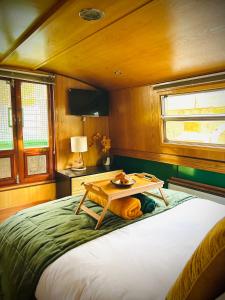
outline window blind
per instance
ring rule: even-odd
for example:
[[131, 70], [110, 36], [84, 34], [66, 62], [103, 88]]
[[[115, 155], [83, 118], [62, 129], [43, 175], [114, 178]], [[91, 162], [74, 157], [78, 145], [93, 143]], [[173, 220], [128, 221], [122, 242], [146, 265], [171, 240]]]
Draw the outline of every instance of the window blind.
[[161, 83], [153, 85], [153, 89], [155, 90], [159, 90], [163, 89], [181, 87], [190, 86], [200, 84], [214, 83], [222, 81], [225, 81], [225, 72], [219, 72], [221, 73], [217, 73], [206, 75], [195, 77], [178, 80], [169, 82]]
[[18, 79], [28, 81], [41, 83], [50, 84], [54, 84], [55, 80], [55, 75], [50, 73], [38, 72], [20, 71], [17, 70], [0, 68], [0, 76], [3, 77], [15, 79]]

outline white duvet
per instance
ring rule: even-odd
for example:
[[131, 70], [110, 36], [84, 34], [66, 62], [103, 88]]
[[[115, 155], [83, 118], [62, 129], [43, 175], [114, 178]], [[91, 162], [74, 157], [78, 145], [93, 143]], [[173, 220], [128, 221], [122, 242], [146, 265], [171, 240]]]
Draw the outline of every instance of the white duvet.
[[169, 289], [200, 242], [215, 223], [225, 216], [225, 206], [211, 201], [195, 198], [165, 212], [135, 223], [96, 239], [67, 252], [46, 268], [41, 277], [37, 286], [36, 294], [37, 300], [145, 300], [151, 300], [164, 299]]

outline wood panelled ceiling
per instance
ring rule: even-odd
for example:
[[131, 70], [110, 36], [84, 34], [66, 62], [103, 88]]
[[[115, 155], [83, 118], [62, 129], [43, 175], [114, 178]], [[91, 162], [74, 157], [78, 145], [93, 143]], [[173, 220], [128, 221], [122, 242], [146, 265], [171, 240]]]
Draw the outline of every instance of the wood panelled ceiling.
[[[0, 57], [1, 65], [38, 70], [46, 70], [66, 75], [106, 89], [112, 89], [135, 86], [173, 80], [225, 70], [225, 0], [155, 0], [151, 1], [143, 0], [104, 0], [32, 1], [26, 0], [16, 1], [2, 0], [0, 4]], [[105, 17], [98, 21], [85, 21], [79, 18], [79, 9], [91, 7], [97, 8], [105, 11]]]
[[27, 34], [33, 29], [37, 28], [36, 25], [41, 23], [45, 20], [50, 9], [53, 11], [56, 6], [57, 2], [61, 1], [52, 0], [48, 1], [44, 0], [1, 0], [0, 3], [0, 58], [1, 60], [9, 54], [19, 44], [25, 39]]

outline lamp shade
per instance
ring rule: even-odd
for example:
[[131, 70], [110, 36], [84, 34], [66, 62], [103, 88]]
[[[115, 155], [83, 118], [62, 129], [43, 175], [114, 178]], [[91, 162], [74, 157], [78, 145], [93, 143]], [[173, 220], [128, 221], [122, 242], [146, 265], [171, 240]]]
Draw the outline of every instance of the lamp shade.
[[74, 136], [76, 137], [71, 137], [71, 152], [86, 152], [88, 150], [87, 143], [87, 137], [85, 136]]

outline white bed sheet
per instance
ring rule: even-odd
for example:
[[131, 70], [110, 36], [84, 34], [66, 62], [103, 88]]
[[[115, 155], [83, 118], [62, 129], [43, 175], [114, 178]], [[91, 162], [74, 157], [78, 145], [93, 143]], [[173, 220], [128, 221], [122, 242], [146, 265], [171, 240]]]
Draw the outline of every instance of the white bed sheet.
[[38, 300], [143, 300], [164, 300], [169, 289], [200, 242], [215, 223], [225, 216], [225, 206], [204, 199], [194, 198], [170, 210], [127, 226], [79, 246], [63, 255], [45, 269], [37, 285], [36, 296]]

